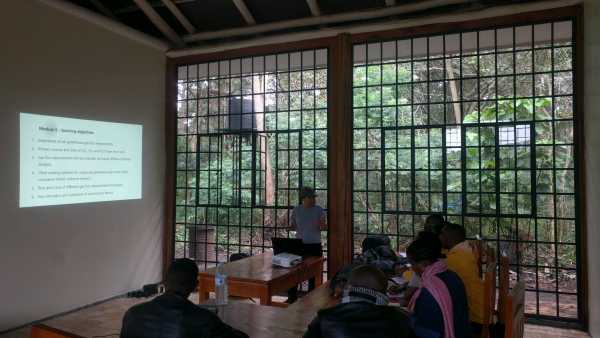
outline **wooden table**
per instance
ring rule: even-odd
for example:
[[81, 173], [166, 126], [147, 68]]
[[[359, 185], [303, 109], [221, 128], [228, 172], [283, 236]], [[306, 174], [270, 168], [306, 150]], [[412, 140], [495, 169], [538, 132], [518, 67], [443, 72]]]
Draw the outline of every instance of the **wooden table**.
[[339, 304], [340, 300], [335, 298], [331, 295], [329, 287], [329, 283], [326, 283], [311, 292], [300, 298], [286, 309], [289, 311], [292, 311], [306, 313], [312, 313], [314, 316], [319, 310], [335, 306], [335, 305]]
[[[291, 269], [276, 268], [271, 265], [271, 253], [267, 253], [224, 265], [228, 277], [230, 294], [246, 297], [257, 297], [261, 299], [261, 304], [270, 304], [270, 296], [275, 292], [286, 290], [312, 277], [316, 277], [316, 284], [321, 286], [299, 300], [287, 309], [232, 301], [228, 305], [220, 308], [218, 315], [225, 323], [247, 333], [250, 337], [267, 338], [298, 338], [302, 336], [318, 310], [337, 303], [329, 294], [327, 285], [322, 285], [322, 270], [324, 258], [310, 257], [300, 265]], [[89, 308], [78, 312], [54, 318], [36, 326], [32, 331], [31, 338], [75, 338], [119, 335], [123, 316], [131, 306], [151, 299], [139, 299], [119, 298], [108, 303]], [[201, 281], [204, 273], [206, 288], [202, 288], [205, 299], [214, 288], [214, 277], [209, 270], [200, 274]], [[79, 316], [84, 313], [85, 320]], [[250, 290], [243, 290], [246, 286]]]
[[[224, 264], [223, 271], [228, 277], [228, 287], [229, 295], [233, 296], [253, 298], [260, 298], [260, 305], [271, 305], [273, 294], [287, 290], [311, 278], [316, 278], [316, 286], [320, 286], [322, 282], [323, 267], [324, 257], [309, 257], [304, 259], [302, 263], [292, 268], [283, 268], [272, 265], [272, 251]], [[199, 273], [199, 303], [205, 302], [209, 297], [209, 293], [215, 290], [215, 278], [216, 268], [212, 268]]]
[[[219, 318], [229, 325], [246, 333], [253, 338], [297, 338], [302, 337], [308, 326], [316, 314], [308, 307], [304, 312], [300, 309], [290, 310], [283, 308], [244, 303], [239, 301], [232, 301], [227, 305], [220, 308], [217, 314]], [[98, 313], [93, 322], [83, 323], [71, 320], [66, 320], [70, 315], [63, 316], [34, 326], [30, 338], [80, 338], [105, 336], [118, 337], [123, 317], [128, 307], [119, 307], [110, 313]]]
[[137, 304], [151, 300], [151, 298], [118, 298], [108, 302], [50, 319], [42, 323], [41, 328], [37, 325], [32, 328], [31, 338], [87, 337], [105, 336], [110, 335], [110, 338], [118, 337], [122, 326], [122, 320], [126, 311], [131, 307]]
[[301, 338], [306, 331], [308, 326], [316, 314], [309, 311], [290, 311], [286, 308], [282, 308], [237, 302], [234, 302], [224, 307], [217, 315], [226, 323], [244, 332], [253, 338]]

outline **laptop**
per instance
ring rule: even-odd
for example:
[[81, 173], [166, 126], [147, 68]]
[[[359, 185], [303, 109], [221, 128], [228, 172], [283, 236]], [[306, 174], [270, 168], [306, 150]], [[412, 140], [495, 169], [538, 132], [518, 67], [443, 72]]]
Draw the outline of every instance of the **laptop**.
[[274, 256], [283, 253], [288, 253], [300, 256], [303, 256], [303, 244], [301, 239], [291, 238], [279, 238], [276, 237], [272, 238], [273, 250]]

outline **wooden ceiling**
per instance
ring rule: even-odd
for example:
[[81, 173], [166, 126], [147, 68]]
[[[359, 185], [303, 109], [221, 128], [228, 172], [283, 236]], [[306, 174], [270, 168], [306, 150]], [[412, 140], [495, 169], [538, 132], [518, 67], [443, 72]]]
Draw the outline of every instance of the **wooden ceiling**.
[[166, 41], [173, 47], [185, 47], [240, 40], [260, 36], [320, 29], [363, 22], [394, 20], [428, 14], [470, 10], [490, 6], [511, 3], [531, 2], [536, 0], [68, 0], [72, 3], [129, 26], [144, 33]]

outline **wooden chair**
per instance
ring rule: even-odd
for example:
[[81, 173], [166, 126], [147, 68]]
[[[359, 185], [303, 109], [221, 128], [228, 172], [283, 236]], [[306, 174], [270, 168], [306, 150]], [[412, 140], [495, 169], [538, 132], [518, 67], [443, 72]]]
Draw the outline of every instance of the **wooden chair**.
[[497, 309], [498, 317], [500, 321], [504, 321], [505, 315], [505, 301], [508, 296], [510, 279], [509, 264], [509, 258], [506, 254], [502, 254], [499, 261], [499, 271], [498, 284], [499, 288], [498, 297], [498, 305]]
[[505, 325], [505, 331], [504, 338], [524, 338], [525, 310], [525, 285], [523, 281], [519, 281], [508, 294], [508, 295], [504, 301], [505, 310], [506, 308], [504, 321]]
[[30, 338], [84, 338], [84, 337], [67, 332], [54, 328], [48, 326], [43, 324], [35, 324], [31, 329]]
[[484, 309], [483, 320], [484, 324], [480, 338], [490, 338], [490, 333], [489, 328], [492, 323], [493, 325], [496, 302], [496, 261], [488, 261], [485, 266], [485, 271], [483, 280], [484, 288]]
[[495, 249], [489, 246], [481, 239], [475, 239], [477, 240], [468, 241], [478, 262], [479, 270], [480, 277], [483, 277], [484, 272], [487, 271], [486, 264], [493, 262], [496, 262], [496, 258]]
[[484, 260], [485, 260], [483, 252], [484, 252], [484, 244], [483, 240], [479, 239], [474, 239], [476, 240], [470, 240], [469, 243], [472, 250], [477, 260], [479, 268], [479, 274], [481, 278], [483, 276], [483, 272], [482, 268], [484, 264]]

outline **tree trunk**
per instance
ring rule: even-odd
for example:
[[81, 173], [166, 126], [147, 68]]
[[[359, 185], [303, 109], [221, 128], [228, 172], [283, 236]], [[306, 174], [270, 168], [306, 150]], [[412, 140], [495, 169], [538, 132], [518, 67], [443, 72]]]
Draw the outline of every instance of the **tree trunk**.
[[[264, 121], [264, 97], [260, 95], [256, 95], [254, 98], [254, 118], [258, 133], [259, 153], [259, 163], [260, 169], [263, 169], [265, 174], [264, 179], [265, 188], [264, 193], [264, 199], [261, 204], [270, 206], [275, 204], [275, 200], [274, 181], [271, 160], [271, 156], [268, 145], [268, 136], [265, 132]], [[274, 219], [270, 213], [265, 213], [264, 224], [272, 225]], [[263, 77], [255, 77], [255, 80], [259, 81], [259, 88], [263, 87]]]
[[454, 114], [456, 124], [461, 124], [462, 122], [460, 99], [458, 90], [457, 85], [457, 81], [455, 81], [454, 72], [452, 65], [450, 60], [447, 60], [446, 65], [446, 70], [449, 81], [450, 91], [452, 97]]

